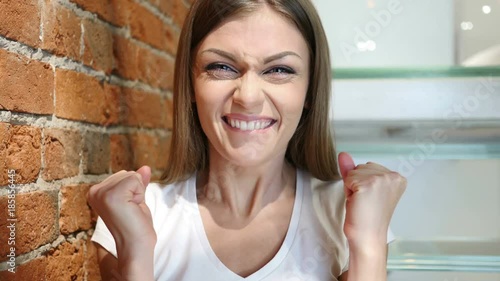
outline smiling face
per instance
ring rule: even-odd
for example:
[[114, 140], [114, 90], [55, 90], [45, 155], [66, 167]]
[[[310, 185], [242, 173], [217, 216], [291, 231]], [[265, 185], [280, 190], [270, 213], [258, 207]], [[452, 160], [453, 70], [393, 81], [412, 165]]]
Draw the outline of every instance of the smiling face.
[[194, 82], [195, 100], [201, 125], [210, 143], [210, 157], [228, 161], [237, 166], [258, 166], [273, 160], [283, 160], [288, 144], [298, 125], [304, 106], [309, 80], [309, 51], [306, 42], [294, 24], [264, 4], [257, 10], [247, 15], [230, 18], [207, 36], [196, 50], [194, 74]]

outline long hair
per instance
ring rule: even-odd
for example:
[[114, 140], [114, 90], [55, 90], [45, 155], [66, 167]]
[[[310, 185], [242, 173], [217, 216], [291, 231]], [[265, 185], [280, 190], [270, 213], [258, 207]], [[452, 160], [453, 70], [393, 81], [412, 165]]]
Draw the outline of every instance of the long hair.
[[261, 5], [268, 5], [277, 12], [295, 24], [307, 43], [311, 55], [309, 83], [303, 112], [298, 126], [288, 145], [285, 158], [294, 166], [307, 171], [320, 180], [327, 181], [337, 180], [341, 178], [339, 174], [333, 135], [330, 129], [328, 115], [330, 106], [331, 84], [331, 70], [328, 43], [319, 15], [310, 0], [197, 0], [193, 4], [186, 18], [180, 37], [175, 64], [174, 83], [174, 96], [173, 129], [167, 167], [160, 180], [165, 183], [171, 183], [184, 180], [197, 171], [206, 169], [208, 165], [208, 141], [202, 129], [193, 100], [194, 94], [192, 68], [193, 70], [194, 51], [207, 35], [227, 19], [237, 15], [250, 13], [258, 9]]

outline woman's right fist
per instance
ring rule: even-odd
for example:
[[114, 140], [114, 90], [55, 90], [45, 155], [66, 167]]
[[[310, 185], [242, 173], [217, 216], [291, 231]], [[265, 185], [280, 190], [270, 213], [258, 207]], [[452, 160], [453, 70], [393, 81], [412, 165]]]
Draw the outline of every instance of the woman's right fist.
[[156, 244], [156, 234], [153, 227], [152, 216], [150, 211], [145, 202], [145, 192], [150, 180], [151, 174], [151, 169], [147, 166], [143, 166], [135, 172], [122, 170], [110, 176], [100, 183], [91, 187], [87, 195], [87, 199], [92, 208], [95, 210], [105, 223], [115, 240], [117, 247], [123, 246], [128, 243], [139, 244], [147, 244], [152, 245]]

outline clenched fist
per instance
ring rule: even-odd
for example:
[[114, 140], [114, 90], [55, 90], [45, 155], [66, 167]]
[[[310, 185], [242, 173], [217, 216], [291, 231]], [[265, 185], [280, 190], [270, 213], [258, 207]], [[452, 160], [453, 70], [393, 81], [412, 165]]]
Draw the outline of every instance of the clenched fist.
[[107, 178], [102, 182], [91, 187], [87, 198], [89, 203], [102, 219], [115, 239], [116, 244], [118, 248], [128, 243], [147, 245], [152, 245], [156, 244], [156, 234], [154, 230], [151, 213], [145, 202], [145, 192], [151, 176], [151, 169], [147, 166], [143, 166], [136, 172], [123, 170], [116, 173]]
[[346, 215], [344, 227], [344, 232], [348, 240], [357, 244], [365, 245], [377, 243], [386, 243], [388, 227], [395, 208], [406, 188], [407, 184], [406, 179], [398, 173], [390, 170], [378, 164], [371, 162], [365, 164], [355, 165], [353, 159], [349, 154], [343, 152], [339, 154], [338, 160], [340, 169], [344, 183], [344, 189], [346, 196]]

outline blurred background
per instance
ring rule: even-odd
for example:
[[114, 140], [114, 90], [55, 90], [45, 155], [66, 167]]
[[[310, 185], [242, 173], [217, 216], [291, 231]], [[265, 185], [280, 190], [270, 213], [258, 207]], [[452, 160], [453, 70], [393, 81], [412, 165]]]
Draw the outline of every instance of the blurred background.
[[388, 266], [389, 280], [476, 281], [500, 281], [500, 0], [350, 0], [314, 0], [326, 29], [330, 47], [334, 77], [331, 122], [334, 129], [338, 151], [349, 151], [359, 163], [375, 161], [408, 177], [408, 188], [397, 208], [390, 226], [398, 239], [391, 244]]

